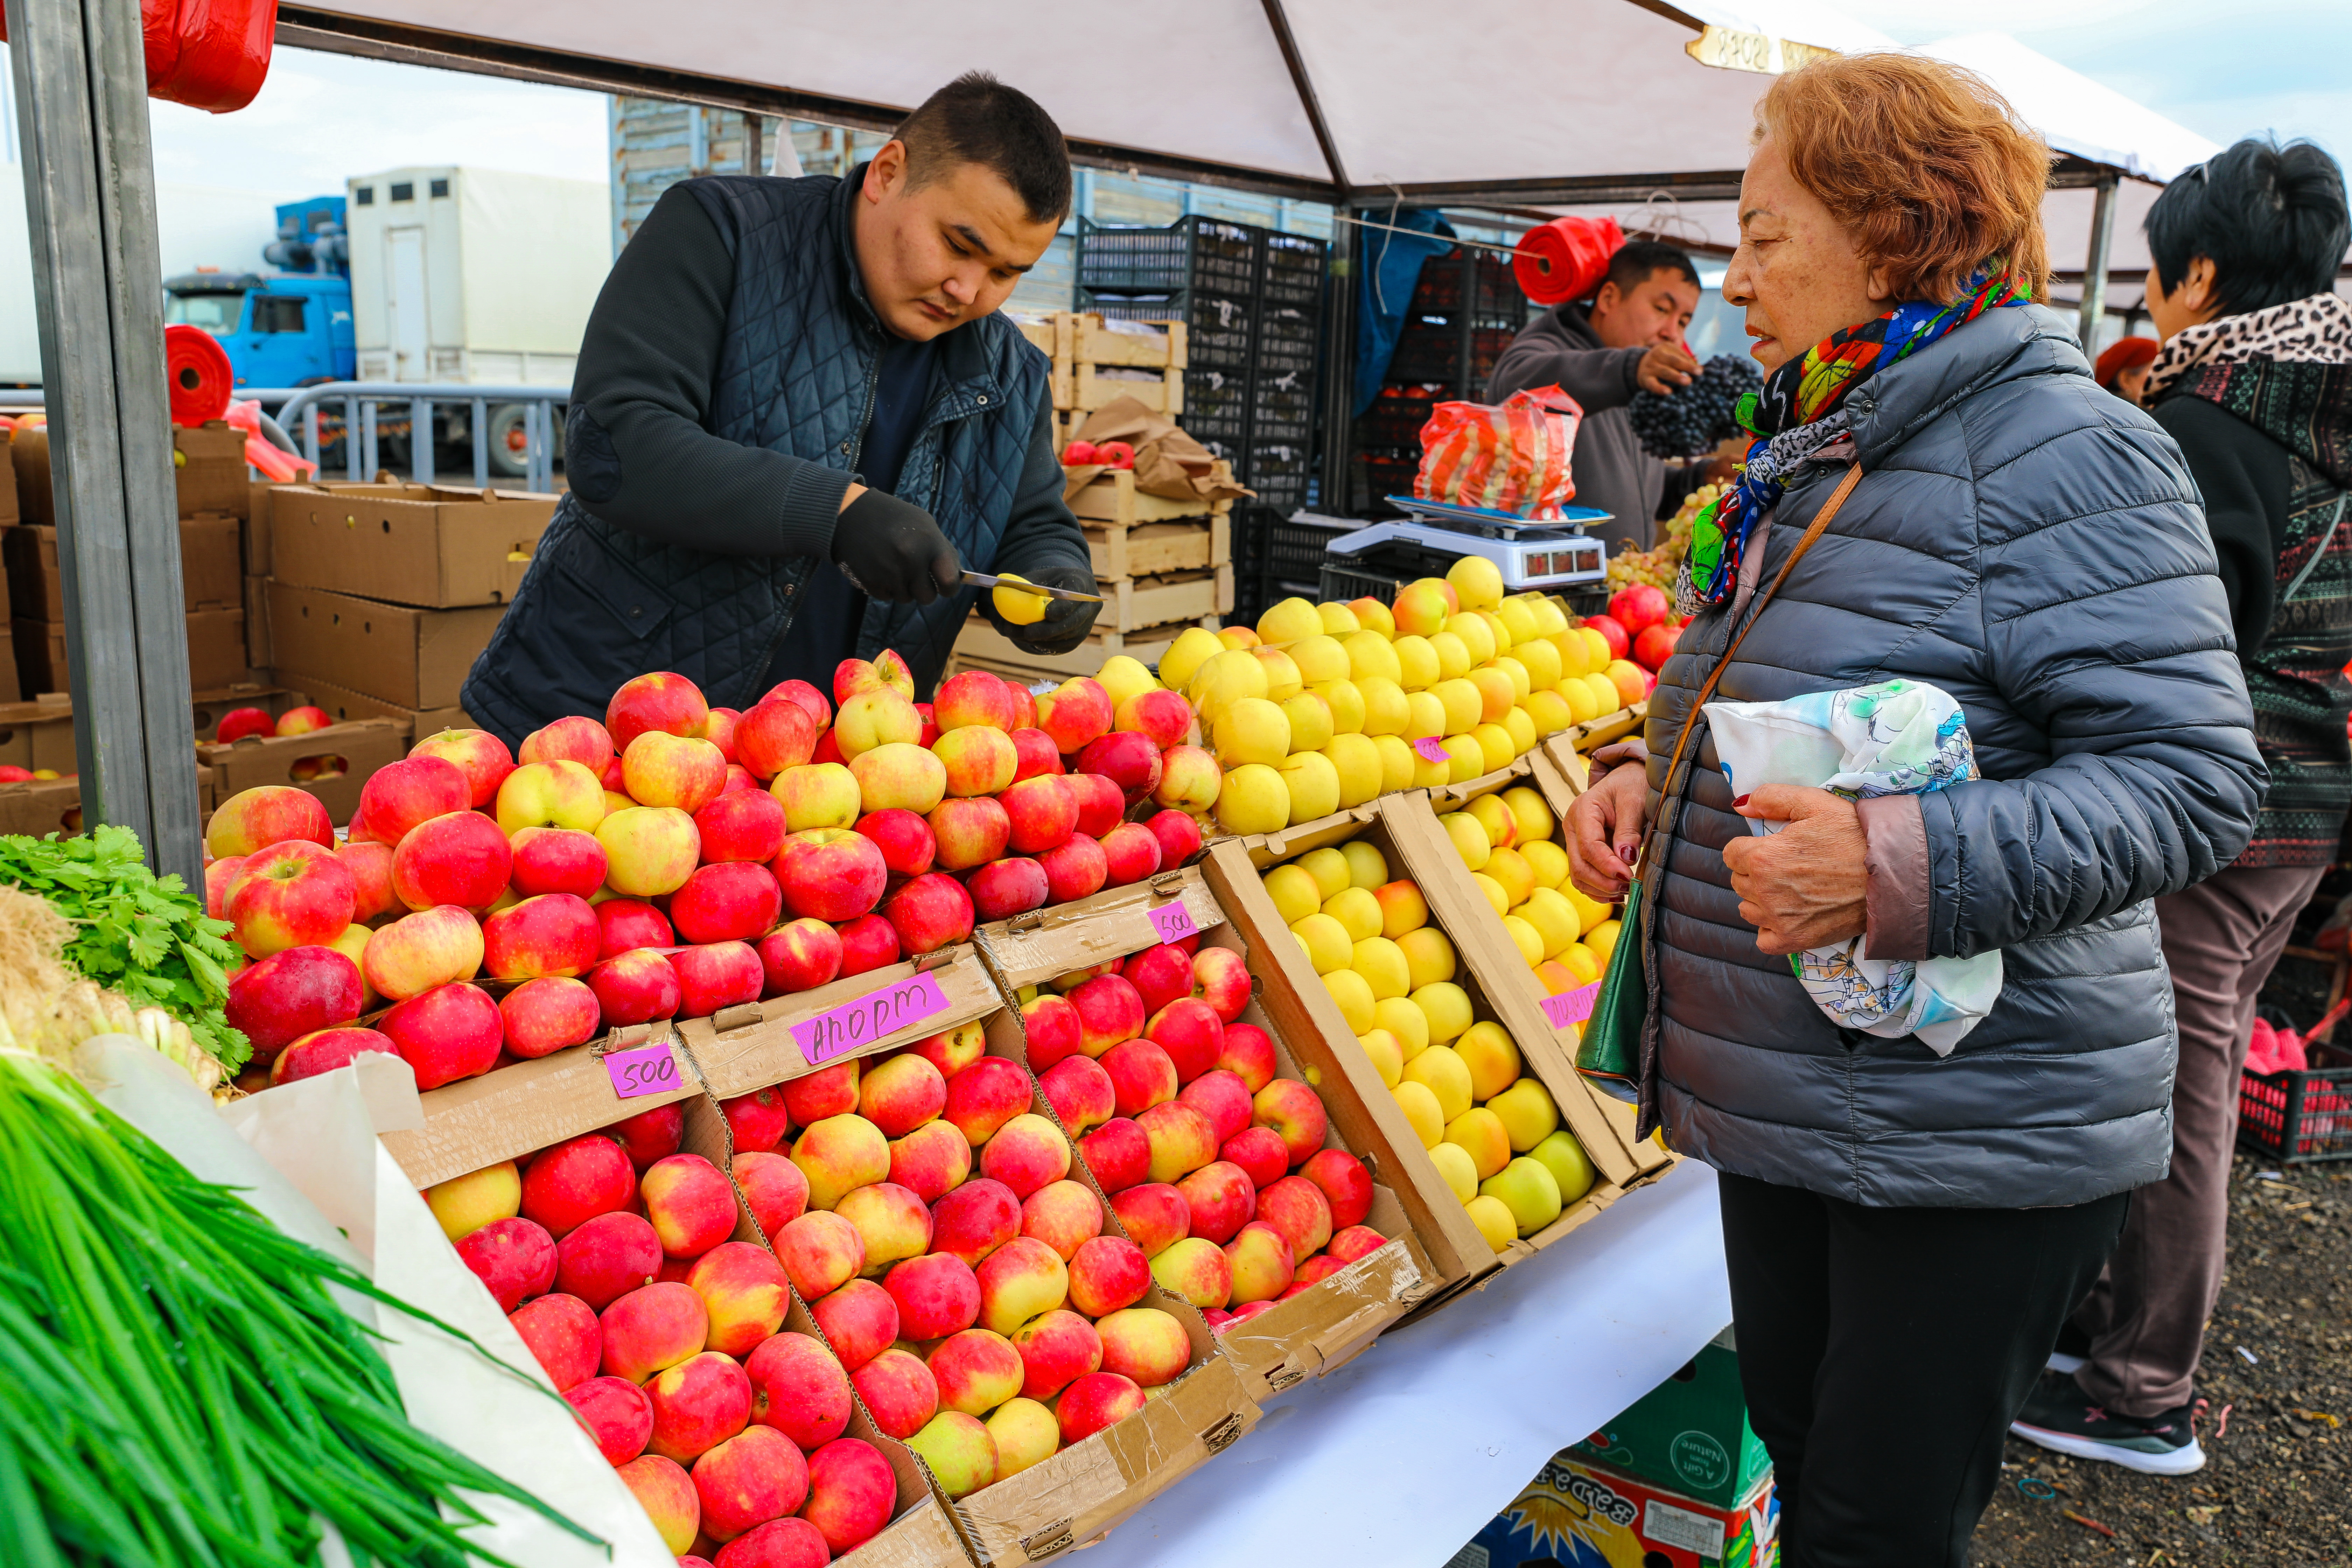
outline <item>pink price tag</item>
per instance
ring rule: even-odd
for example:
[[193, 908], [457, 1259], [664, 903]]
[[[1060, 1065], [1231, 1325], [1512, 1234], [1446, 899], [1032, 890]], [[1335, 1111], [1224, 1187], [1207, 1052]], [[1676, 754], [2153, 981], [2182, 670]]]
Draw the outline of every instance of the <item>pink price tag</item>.
[[617, 1099], [625, 1100], [677, 1089], [682, 1082], [668, 1043], [663, 1042], [609, 1054], [603, 1058]]
[[1166, 904], [1149, 907], [1146, 913], [1162, 944], [1171, 943], [1196, 933], [1198, 929], [1182, 900], [1179, 899]]
[[1540, 1005], [1553, 1027], [1563, 1028], [1580, 1024], [1591, 1018], [1602, 984], [1597, 981], [1589, 984], [1542, 998]]
[[1435, 763], [1443, 763], [1451, 762], [1451, 756], [1439, 741], [1432, 738], [1420, 738], [1413, 742], [1413, 750], [1423, 760]]
[[791, 1032], [807, 1064], [816, 1066], [877, 1041], [947, 1010], [949, 1005], [934, 974], [926, 973], [871, 993], [792, 1026]]

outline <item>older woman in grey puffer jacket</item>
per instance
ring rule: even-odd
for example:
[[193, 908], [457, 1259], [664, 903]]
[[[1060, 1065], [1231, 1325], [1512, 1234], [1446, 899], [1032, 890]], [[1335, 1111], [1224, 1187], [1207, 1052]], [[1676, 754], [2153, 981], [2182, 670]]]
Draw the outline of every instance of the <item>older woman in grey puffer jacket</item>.
[[[1659, 824], [1641, 868], [1650, 1005], [1642, 1040], [1643, 1121], [1717, 1171], [1749, 1416], [1777, 1465], [1788, 1563], [1958, 1563], [1998, 1472], [2003, 1431], [2118, 1232], [2130, 1190], [2165, 1173], [2175, 1044], [2170, 994], [2151, 902], [2229, 864], [2247, 839], [2265, 783], [2210, 540], [2178, 449], [2150, 418], [2097, 388], [2066, 320], [2040, 306], [2042, 149], [1989, 88], [1945, 67], [1905, 57], [1847, 57], [1782, 77], [1767, 94], [1741, 202], [1743, 242], [1726, 282], [1769, 374], [1746, 486], [1725, 511], [1719, 553], [1696, 531], [1691, 592], [1701, 604], [1653, 699], [1643, 768], [1604, 774], [1571, 814], [1571, 863], [1586, 892], [1619, 894], [1644, 823]], [[1981, 778], [1930, 794], [1849, 802], [1823, 792], [1769, 785], [1735, 803], [1702, 721], [1672, 777], [1668, 761], [1701, 686], [1752, 617], [1713, 700], [1766, 701], [1902, 677], [1939, 686], [1963, 706]], [[2003, 953], [2000, 999], [1951, 1054], [1836, 1027], [1794, 979], [1787, 954], [1863, 934], [1874, 959]], [[1759, 615], [1755, 608], [1853, 464], [1864, 476]], [[1750, 817], [1788, 821], [1775, 837], [1751, 837]]]

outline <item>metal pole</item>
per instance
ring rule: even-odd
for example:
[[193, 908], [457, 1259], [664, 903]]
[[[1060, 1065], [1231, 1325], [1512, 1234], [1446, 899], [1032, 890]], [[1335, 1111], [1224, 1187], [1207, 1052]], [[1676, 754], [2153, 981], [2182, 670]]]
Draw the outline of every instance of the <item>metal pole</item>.
[[478, 397], [470, 401], [470, 422], [473, 438], [473, 468], [474, 484], [477, 489], [488, 489], [489, 485], [488, 462], [488, 436], [486, 400]]
[[410, 401], [410, 416], [412, 455], [412, 478], [419, 485], [431, 485], [434, 481], [433, 426], [432, 402], [428, 399], [418, 398]]
[[202, 865], [179, 537], [163, 362], [156, 225], [141, 15], [137, 0], [5, 0], [47, 402], [79, 771], [85, 821], [126, 826], [139, 834], [152, 867], [201, 889]]
[[2095, 205], [2078, 320], [2078, 337], [2085, 355], [2096, 354], [2095, 334], [2104, 314], [2116, 203], [2117, 176], [2112, 170], [2101, 173], [2095, 190]]
[[343, 400], [344, 415], [344, 439], [347, 479], [352, 482], [360, 482], [368, 476], [362, 473], [362, 457], [360, 440], [359, 404], [355, 398], [347, 397]]
[[1324, 409], [1318, 510], [1330, 517], [1349, 517], [1353, 505], [1350, 480], [1359, 270], [1364, 264], [1363, 234], [1354, 224], [1341, 222], [1333, 226], [1321, 354], [1324, 381]]

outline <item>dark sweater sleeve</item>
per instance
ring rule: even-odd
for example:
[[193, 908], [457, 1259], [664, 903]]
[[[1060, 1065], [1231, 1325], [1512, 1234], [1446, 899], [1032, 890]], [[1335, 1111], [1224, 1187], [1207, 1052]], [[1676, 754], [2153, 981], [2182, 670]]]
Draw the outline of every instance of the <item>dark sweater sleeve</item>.
[[583, 335], [567, 429], [567, 477], [585, 508], [603, 521], [656, 542], [726, 554], [830, 557], [834, 524], [851, 476], [844, 470], [714, 436], [706, 427], [733, 289], [733, 256], [706, 211], [688, 190], [676, 186], [666, 194], [624, 248], [601, 292]]
[[[1051, 399], [1041, 399], [1022, 475], [992, 561], [984, 570], [993, 574], [1012, 572], [1036, 581], [1043, 571], [1062, 566], [1092, 576], [1091, 556], [1083, 529], [1063, 499], [1064, 471], [1053, 447]], [[983, 615], [999, 629], [1017, 641], [1027, 635], [1026, 629], [1005, 624], [996, 613], [991, 594], [982, 591], [977, 600]]]
[[2179, 446], [2200, 492], [2242, 659], [2252, 657], [2265, 639], [2274, 612], [2278, 559], [2284, 548], [2288, 517], [2288, 468], [2285, 449], [2250, 425], [2202, 397], [2178, 395], [2165, 399], [2152, 413]]
[[1497, 362], [1486, 391], [1488, 402], [1496, 403], [1520, 390], [1559, 384], [1588, 415], [1624, 405], [1638, 388], [1636, 372], [1647, 351], [1641, 348], [1581, 347], [1570, 338], [1556, 311], [1545, 315], [1520, 331]]

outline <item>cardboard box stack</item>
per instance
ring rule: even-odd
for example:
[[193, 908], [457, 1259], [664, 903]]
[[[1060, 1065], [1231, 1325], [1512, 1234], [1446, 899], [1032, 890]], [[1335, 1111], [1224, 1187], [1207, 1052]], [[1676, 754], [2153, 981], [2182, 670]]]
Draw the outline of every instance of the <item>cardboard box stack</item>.
[[[251, 510], [242, 434], [215, 421], [205, 426], [174, 430], [175, 474], [183, 559], [184, 603], [192, 690], [201, 694], [250, 681], [240, 566], [245, 520]], [[69, 691], [65, 630], [65, 596], [58, 556], [46, 429], [37, 427], [15, 432], [10, 445], [18, 523], [0, 537], [8, 584], [14, 679], [0, 687], [0, 696], [23, 695], [26, 700]]]
[[301, 691], [338, 721], [364, 719], [395, 720], [410, 737], [469, 723], [459, 706], [459, 689], [517, 588], [558, 498], [549, 495], [401, 483], [381, 474], [377, 482], [279, 486], [271, 489], [265, 556], [247, 561], [246, 598], [264, 606], [267, 643], [278, 685]]

